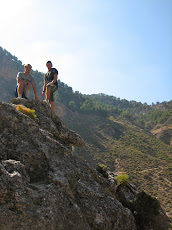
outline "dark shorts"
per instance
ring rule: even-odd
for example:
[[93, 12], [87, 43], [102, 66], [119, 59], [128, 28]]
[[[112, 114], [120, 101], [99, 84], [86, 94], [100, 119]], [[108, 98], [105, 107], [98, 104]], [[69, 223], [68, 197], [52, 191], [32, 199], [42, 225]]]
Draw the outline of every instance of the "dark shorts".
[[49, 87], [51, 92], [50, 93], [49, 101], [55, 102], [54, 101], [54, 97], [53, 96], [54, 92], [56, 92], [58, 88], [58, 85], [49, 85], [51, 86], [47, 86]]

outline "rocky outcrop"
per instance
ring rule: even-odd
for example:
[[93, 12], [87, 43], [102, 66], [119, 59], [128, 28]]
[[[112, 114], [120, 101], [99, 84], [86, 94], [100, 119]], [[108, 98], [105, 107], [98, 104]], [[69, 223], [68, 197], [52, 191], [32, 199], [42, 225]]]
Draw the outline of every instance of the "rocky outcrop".
[[[46, 229], [53, 230], [57, 229], [62, 230], [74, 229], [93, 230], [117, 230], [132, 230], [136, 229], [135, 220], [130, 210], [122, 205], [108, 189], [106, 180], [82, 160], [77, 157], [72, 155], [72, 146], [83, 146], [84, 142], [80, 136], [68, 129], [65, 125], [51, 110], [48, 105], [40, 101], [19, 99], [13, 99], [10, 104], [0, 102], [0, 186], [0, 230], [20, 229], [25, 230]], [[14, 105], [19, 103], [36, 110], [37, 120], [33, 120], [29, 117], [16, 110]]]
[[72, 131], [68, 129], [61, 119], [60, 120], [50, 108], [48, 104], [45, 103], [38, 100], [26, 100], [20, 99], [16, 98], [18, 99], [13, 99], [9, 102], [14, 105], [21, 104], [28, 108], [33, 109], [36, 111], [37, 121], [38, 126], [43, 130], [54, 136], [56, 138], [62, 143], [66, 146], [74, 146], [83, 147], [85, 144], [83, 140], [79, 135]]
[[137, 228], [139, 230], [168, 230], [170, 227], [170, 221], [169, 219], [161, 207], [159, 202], [156, 198], [152, 197], [143, 191], [139, 191], [135, 186], [129, 183], [125, 184], [127, 185], [122, 184], [115, 186], [113, 185], [117, 185], [116, 175], [112, 172], [108, 172], [107, 174], [106, 172], [106, 177], [108, 177], [108, 181], [110, 185], [111, 191], [111, 192], [115, 194], [116, 198], [122, 203], [124, 207], [126, 207], [131, 210], [132, 213], [135, 219]]
[[[68, 129], [64, 123], [55, 115], [47, 104], [38, 100], [12, 99], [10, 103], [11, 104], [0, 102], [0, 207], [0, 229], [3, 230], [40, 230], [106, 230], [132, 230], [141, 229], [137, 218], [141, 215], [136, 215], [135, 211], [140, 214], [144, 205], [145, 196], [138, 199], [138, 193], [135, 187], [131, 185], [124, 186], [118, 186], [113, 173], [108, 173], [105, 178], [97, 172], [81, 159], [72, 154], [73, 147], [83, 147], [85, 143], [79, 135]], [[169, 223], [164, 213], [160, 213], [161, 210], [158, 205], [157, 213], [155, 213], [153, 222], [150, 217], [148, 225], [142, 225], [142, 230], [159, 229], [163, 226], [166, 230]], [[30, 109], [34, 109], [37, 117], [36, 121], [16, 110], [16, 104], [21, 104]], [[145, 218], [141, 216], [142, 223]], [[154, 202], [150, 208], [154, 207]], [[155, 219], [157, 223], [153, 225]], [[133, 203], [138, 205], [132, 206]]]

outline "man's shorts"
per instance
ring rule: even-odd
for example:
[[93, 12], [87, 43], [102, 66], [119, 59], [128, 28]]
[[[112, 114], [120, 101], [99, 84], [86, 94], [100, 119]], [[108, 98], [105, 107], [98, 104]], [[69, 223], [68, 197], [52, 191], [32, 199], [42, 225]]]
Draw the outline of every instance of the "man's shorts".
[[59, 85], [50, 85], [47, 87], [49, 87], [51, 92], [50, 93], [49, 101], [50, 101], [54, 102], [54, 98], [53, 95], [56, 90], [57, 92], [58, 86]]

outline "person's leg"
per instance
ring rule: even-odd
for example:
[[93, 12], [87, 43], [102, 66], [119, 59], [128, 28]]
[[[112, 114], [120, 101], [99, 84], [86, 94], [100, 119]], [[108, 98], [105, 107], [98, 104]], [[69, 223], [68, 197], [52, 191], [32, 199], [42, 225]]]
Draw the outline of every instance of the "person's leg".
[[18, 98], [22, 98], [23, 91], [24, 87], [24, 83], [22, 81], [18, 83], [17, 92], [18, 90]]
[[22, 97], [26, 99], [28, 99], [28, 96], [31, 89], [31, 83], [26, 84], [28, 85], [24, 85], [23, 90], [23, 92]]
[[46, 101], [49, 101], [51, 91], [49, 86], [46, 86]]
[[49, 102], [52, 110], [53, 112], [55, 108], [54, 103], [55, 102], [51, 101]]
[[49, 102], [52, 110], [54, 111], [55, 108], [54, 99], [53, 95], [56, 90], [57, 92], [57, 88], [58, 87], [54, 86], [50, 88], [50, 93]]

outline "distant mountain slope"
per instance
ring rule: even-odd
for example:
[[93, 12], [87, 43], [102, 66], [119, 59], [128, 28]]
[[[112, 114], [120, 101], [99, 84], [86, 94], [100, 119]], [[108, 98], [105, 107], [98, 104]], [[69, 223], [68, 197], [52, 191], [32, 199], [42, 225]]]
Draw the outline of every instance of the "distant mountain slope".
[[[134, 101], [130, 101], [102, 94], [92, 95], [84, 95], [78, 92], [73, 92], [72, 88], [68, 86], [59, 80], [59, 89], [55, 96], [56, 108], [56, 112], [68, 126], [68, 127], [81, 135], [87, 144], [85, 149], [79, 150], [75, 152], [89, 162], [92, 166], [96, 167], [99, 162], [105, 164], [111, 169], [119, 173], [124, 171], [130, 176], [130, 180], [135, 184], [141, 187], [151, 194], [158, 197], [167, 213], [172, 216], [172, 212], [170, 208], [172, 204], [171, 194], [172, 184], [172, 177], [171, 173], [172, 169], [171, 160], [172, 148], [171, 144], [172, 140], [172, 101], [149, 105]], [[7, 102], [14, 97], [13, 93], [16, 83], [16, 75], [18, 71], [23, 71], [23, 67], [22, 62], [5, 50], [0, 47], [0, 81], [1, 94], [0, 95], [0, 100]], [[41, 93], [43, 82], [43, 73], [36, 71], [31, 72], [35, 77], [37, 81], [37, 87], [39, 98], [42, 98]]]
[[[2, 101], [8, 102], [10, 99], [14, 97], [14, 90], [16, 86], [16, 77], [18, 72], [23, 72], [24, 70], [24, 66], [20, 60], [9, 52], [1, 47], [0, 48], [0, 88], [1, 92], [0, 99]], [[31, 73], [35, 76], [37, 83], [37, 87], [39, 96], [41, 96], [41, 90], [43, 79], [43, 73], [37, 72], [39, 71], [33, 71], [33, 69]], [[33, 98], [33, 94], [32, 91], [30, 97]]]
[[172, 177], [171, 173], [172, 169], [172, 147], [157, 139], [156, 137], [133, 124], [127, 120], [112, 116], [108, 117], [102, 117], [97, 115], [81, 114], [77, 112], [73, 112], [66, 108], [61, 109], [61, 105], [58, 106], [61, 117], [69, 127], [77, 132], [83, 137], [87, 144], [86, 148], [80, 150], [76, 149], [76, 153], [88, 161], [92, 166], [96, 167], [98, 163], [102, 163], [108, 166], [112, 170], [118, 173], [127, 173], [129, 176], [131, 181], [135, 184], [156, 197], [160, 200], [165, 210], [171, 215], [171, 209], [172, 199], [171, 194], [172, 190]]

